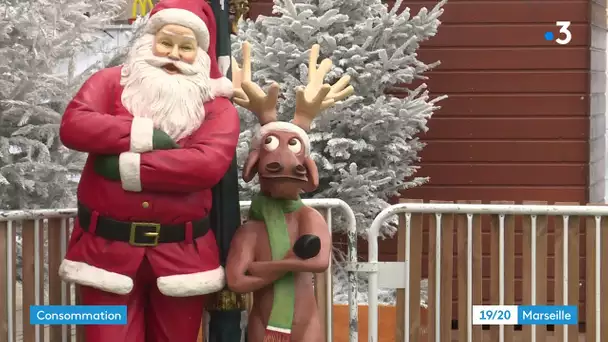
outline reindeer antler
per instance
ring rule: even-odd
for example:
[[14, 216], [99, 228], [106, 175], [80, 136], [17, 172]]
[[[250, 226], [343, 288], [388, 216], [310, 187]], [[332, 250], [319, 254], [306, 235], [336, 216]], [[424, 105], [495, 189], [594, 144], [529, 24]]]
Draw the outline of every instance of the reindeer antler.
[[242, 68], [240, 68], [236, 59], [232, 55], [232, 82], [234, 90], [240, 90], [243, 81], [251, 81], [251, 61], [250, 44], [247, 42], [243, 42], [242, 47], [243, 63]]
[[316, 44], [312, 46], [310, 53], [308, 73], [308, 83], [305, 87], [299, 87], [296, 91], [296, 108], [293, 123], [308, 131], [313, 120], [323, 110], [332, 106], [337, 102], [353, 94], [355, 89], [351, 86], [347, 86], [350, 81], [350, 76], [346, 75], [340, 78], [334, 85], [324, 84], [324, 79], [326, 75], [332, 67], [332, 63], [330, 59], [324, 59], [317, 69], [317, 62], [319, 55], [320, 46]]
[[263, 125], [277, 120], [276, 106], [280, 88], [278, 84], [273, 82], [270, 86], [267, 94], [256, 84], [251, 81], [251, 65], [250, 46], [248, 42], [243, 42], [242, 46], [243, 60], [243, 65], [241, 69], [233, 56], [232, 59], [232, 74], [234, 93], [233, 99], [235, 103], [247, 109], [256, 115], [261, 125]]

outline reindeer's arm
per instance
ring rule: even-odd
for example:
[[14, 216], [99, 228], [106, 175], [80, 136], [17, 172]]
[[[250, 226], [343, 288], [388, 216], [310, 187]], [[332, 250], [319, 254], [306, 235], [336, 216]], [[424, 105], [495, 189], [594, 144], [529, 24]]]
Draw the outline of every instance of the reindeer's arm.
[[183, 148], [167, 150], [157, 150], [140, 154], [130, 153], [121, 155], [120, 162], [121, 175], [124, 183], [126, 175], [132, 184], [141, 184], [133, 188], [146, 191], [181, 192], [190, 192], [210, 189], [217, 184], [226, 172], [234, 157], [239, 135], [239, 118], [236, 109], [227, 98], [216, 98], [211, 108], [205, 107], [207, 111], [205, 120]]
[[299, 232], [300, 236], [308, 234], [318, 236], [321, 243], [321, 247], [319, 253], [315, 257], [304, 260], [299, 258], [292, 253], [283, 261], [289, 265], [290, 271], [295, 272], [309, 272], [320, 273], [325, 271], [329, 266], [331, 255], [332, 244], [331, 237], [328, 226], [323, 216], [316, 210], [310, 207], [303, 207], [303, 212], [298, 216]]
[[331, 255], [331, 237], [328, 226], [323, 216], [314, 209], [309, 207], [303, 207], [302, 211], [298, 217], [299, 231], [300, 236], [308, 234], [318, 236], [321, 243], [321, 247], [319, 253], [315, 257], [305, 260], [301, 259], [294, 255], [291, 250], [284, 259], [275, 261], [261, 262], [255, 262], [256, 267], [262, 268], [269, 272], [309, 272], [320, 273], [325, 271], [329, 266]]
[[257, 291], [273, 283], [279, 277], [266, 277], [251, 275], [247, 274], [248, 269], [254, 262], [254, 252], [257, 240], [257, 235], [255, 231], [248, 226], [252, 222], [247, 222], [236, 231], [231, 243], [226, 263], [226, 275], [228, 288], [236, 293], [248, 293]]

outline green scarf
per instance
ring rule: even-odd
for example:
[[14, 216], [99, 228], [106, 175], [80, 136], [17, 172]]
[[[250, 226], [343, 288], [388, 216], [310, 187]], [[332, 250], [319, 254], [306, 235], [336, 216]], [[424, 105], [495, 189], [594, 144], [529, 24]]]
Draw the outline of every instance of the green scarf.
[[[268, 234], [271, 250], [272, 260], [281, 260], [292, 246], [289, 236], [287, 225], [284, 214], [294, 212], [303, 206], [301, 199], [293, 200], [276, 199], [268, 197], [262, 194], [257, 194], [252, 201], [249, 214], [249, 218], [255, 220], [264, 221]], [[274, 295], [273, 303], [268, 325], [275, 328], [291, 330], [293, 320], [295, 305], [295, 283], [293, 273], [289, 272], [283, 277], [273, 283]]]

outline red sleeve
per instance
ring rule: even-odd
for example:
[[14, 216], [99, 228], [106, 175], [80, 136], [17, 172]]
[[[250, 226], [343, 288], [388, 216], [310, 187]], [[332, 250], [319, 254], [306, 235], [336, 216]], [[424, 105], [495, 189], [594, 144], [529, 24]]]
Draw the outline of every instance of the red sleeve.
[[117, 87], [120, 81], [120, 66], [101, 70], [90, 77], [68, 105], [62, 118], [59, 132], [62, 143], [68, 148], [86, 153], [107, 154], [117, 154], [128, 151], [145, 152], [152, 149], [152, 140], [153, 124], [150, 119], [140, 118], [134, 118], [130, 116], [114, 116], [113, 112], [117, 94]]
[[124, 189], [130, 191], [192, 192], [211, 188], [219, 182], [227, 170], [234, 157], [240, 131], [238, 112], [228, 99], [222, 98], [216, 98], [211, 106], [207, 108], [206, 117], [200, 128], [196, 131], [188, 145], [182, 148], [169, 150], [157, 150], [143, 154], [123, 153], [120, 158], [121, 177]]

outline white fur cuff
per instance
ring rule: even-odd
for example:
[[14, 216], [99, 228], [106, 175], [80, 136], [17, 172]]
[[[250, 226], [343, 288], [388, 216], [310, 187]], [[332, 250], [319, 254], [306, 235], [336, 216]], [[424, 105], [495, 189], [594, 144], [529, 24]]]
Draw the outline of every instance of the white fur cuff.
[[231, 98], [233, 95], [233, 85], [231, 80], [226, 77], [222, 77], [217, 79], [210, 79], [210, 83], [212, 91], [213, 97], [222, 97]]
[[137, 192], [141, 192], [142, 188], [140, 176], [140, 159], [141, 157], [139, 153], [128, 152], [120, 153], [119, 160], [119, 169], [121, 178], [122, 186], [125, 191]]
[[172, 297], [186, 297], [202, 295], [216, 292], [222, 290], [225, 285], [225, 275], [224, 270], [221, 266], [216, 269], [202, 272], [169, 276], [161, 277], [157, 279], [157, 287], [162, 294]]
[[141, 153], [148, 152], [153, 150], [153, 137], [154, 125], [153, 120], [148, 118], [138, 117], [134, 117], [131, 125], [130, 138], [130, 151], [132, 152]]
[[108, 292], [116, 294], [123, 295], [130, 293], [133, 287], [133, 281], [130, 277], [89, 265], [83, 262], [78, 262], [64, 259], [61, 264], [59, 270], [59, 276], [65, 281], [69, 283], [74, 283], [99, 289]]

